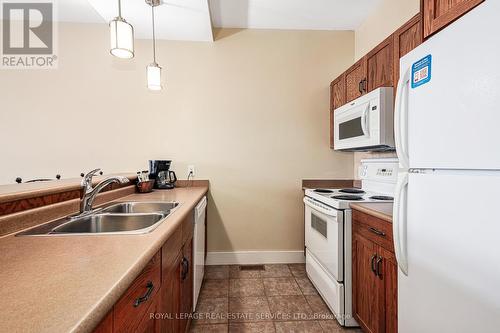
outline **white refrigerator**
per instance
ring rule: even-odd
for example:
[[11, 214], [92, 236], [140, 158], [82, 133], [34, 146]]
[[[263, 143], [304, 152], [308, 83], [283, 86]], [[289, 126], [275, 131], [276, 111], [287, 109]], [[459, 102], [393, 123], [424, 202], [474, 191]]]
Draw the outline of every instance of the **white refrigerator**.
[[400, 333], [443, 333], [500, 332], [500, 27], [500, 0], [487, 0], [402, 58], [400, 62], [401, 79], [398, 83], [395, 114], [395, 137], [400, 166], [394, 204], [394, 240], [398, 267], [398, 327]]

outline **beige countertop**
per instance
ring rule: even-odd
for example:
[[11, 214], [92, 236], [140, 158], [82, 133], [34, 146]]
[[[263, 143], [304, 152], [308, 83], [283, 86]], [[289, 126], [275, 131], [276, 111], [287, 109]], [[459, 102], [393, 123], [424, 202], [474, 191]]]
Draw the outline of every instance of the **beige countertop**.
[[351, 208], [358, 210], [365, 213], [376, 217], [392, 223], [393, 203], [382, 202], [378, 203], [379, 202], [375, 203], [354, 203], [350, 204]]
[[177, 201], [181, 204], [171, 215], [152, 232], [144, 235], [114, 235], [15, 237], [11, 235], [0, 238], [0, 298], [2, 302], [2, 314], [0, 320], [0, 332], [89, 332], [97, 325], [180, 223], [208, 191], [208, 187], [195, 187], [177, 188], [173, 190], [157, 191], [147, 194], [133, 194], [116, 201], [148, 201], [152, 200]]

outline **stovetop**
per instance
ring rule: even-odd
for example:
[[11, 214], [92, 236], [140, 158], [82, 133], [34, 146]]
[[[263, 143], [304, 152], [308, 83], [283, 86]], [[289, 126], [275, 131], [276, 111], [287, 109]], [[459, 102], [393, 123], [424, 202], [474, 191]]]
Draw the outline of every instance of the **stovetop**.
[[387, 194], [362, 190], [364, 189], [350, 188], [343, 189], [305, 189], [305, 195], [334, 208], [341, 209], [349, 209], [350, 203], [367, 202], [393, 202], [393, 197]]

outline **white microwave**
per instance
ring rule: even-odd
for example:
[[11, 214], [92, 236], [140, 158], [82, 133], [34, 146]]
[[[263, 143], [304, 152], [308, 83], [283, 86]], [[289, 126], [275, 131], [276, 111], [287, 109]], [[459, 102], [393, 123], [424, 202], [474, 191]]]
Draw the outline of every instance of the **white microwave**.
[[334, 149], [345, 151], [383, 151], [394, 150], [393, 115], [393, 87], [382, 87], [360, 97], [353, 101], [334, 110]]

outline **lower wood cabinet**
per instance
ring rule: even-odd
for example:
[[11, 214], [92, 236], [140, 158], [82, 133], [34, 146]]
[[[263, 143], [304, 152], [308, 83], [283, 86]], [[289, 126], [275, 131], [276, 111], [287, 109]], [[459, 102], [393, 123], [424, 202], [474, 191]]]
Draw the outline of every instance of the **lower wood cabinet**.
[[138, 326], [143, 320], [144, 315], [149, 315], [148, 310], [151, 305], [156, 301], [155, 297], [161, 285], [161, 253], [158, 252], [134, 281], [126, 292], [114, 306], [113, 314], [114, 332], [135, 332], [142, 329]]
[[160, 332], [171, 333], [183, 333], [189, 330], [191, 315], [193, 311], [193, 287], [192, 238], [194, 226], [193, 222], [194, 212], [191, 212], [165, 243], [162, 248], [151, 260], [118, 301], [113, 308], [93, 332], [98, 333], [126, 332], [155, 333]]
[[189, 315], [194, 311], [192, 311], [193, 303], [193, 270], [194, 266], [192, 264], [192, 237], [183, 246], [182, 254], [183, 254], [181, 262], [181, 283], [180, 290], [181, 288], [180, 305], [181, 315], [179, 319], [180, 324], [180, 328], [177, 332], [185, 332], [189, 326], [191, 319]]
[[162, 315], [161, 308], [161, 300], [160, 293], [157, 293], [149, 307], [147, 311], [141, 319], [138, 326], [132, 332], [139, 333], [158, 333], [162, 332], [162, 321], [160, 316]]
[[354, 316], [364, 331], [370, 333], [397, 332], [397, 266], [392, 243], [392, 229], [390, 223], [358, 211], [353, 210], [352, 260], [353, 292], [353, 310]]

